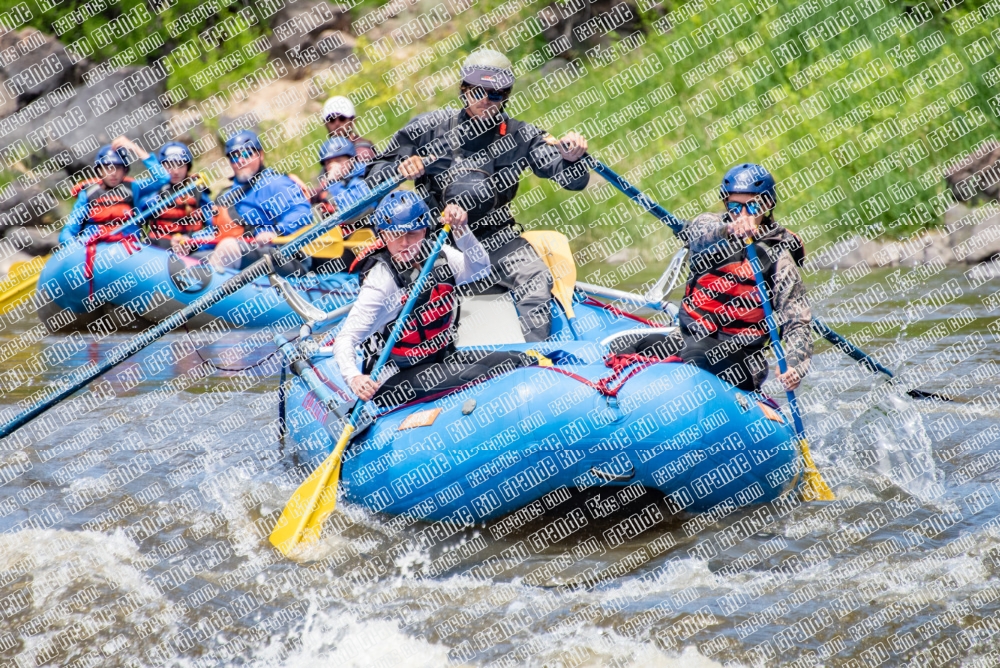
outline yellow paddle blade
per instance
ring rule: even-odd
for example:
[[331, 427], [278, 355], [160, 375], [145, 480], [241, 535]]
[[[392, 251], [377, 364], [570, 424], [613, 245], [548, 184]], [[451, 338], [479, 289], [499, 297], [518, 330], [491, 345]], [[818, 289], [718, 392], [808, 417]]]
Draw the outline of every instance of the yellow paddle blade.
[[561, 304], [567, 316], [571, 319], [575, 317], [573, 309], [573, 296], [577, 275], [577, 271], [567, 237], [556, 231], [542, 230], [527, 231], [521, 235], [535, 250], [548, 267], [553, 276], [552, 294]]
[[319, 536], [323, 522], [335, 508], [340, 469], [340, 462], [342, 454], [355, 428], [349, 424], [345, 428], [334, 450], [293, 494], [269, 537], [270, 542], [287, 557], [292, 554], [299, 543], [314, 542]]
[[35, 257], [29, 261], [13, 263], [9, 269], [7, 278], [0, 283], [0, 314], [5, 313], [14, 307], [36, 288], [39, 276], [49, 256]]
[[344, 247], [353, 249], [367, 246], [377, 241], [377, 238], [374, 232], [368, 228], [361, 228], [352, 233], [344, 243]]
[[803, 488], [803, 496], [806, 501], [832, 501], [836, 498], [833, 492], [822, 477], [814, 463], [810, 453], [808, 444], [806, 440], [802, 439], [799, 443], [801, 452], [805, 465], [805, 476]]
[[[322, 259], [336, 259], [342, 257], [344, 248], [343, 235], [340, 227], [335, 227], [317, 239], [305, 246], [302, 250], [303, 254]], [[293, 240], [314, 226], [310, 225], [286, 236], [279, 236], [274, 239], [274, 244], [284, 244]]]

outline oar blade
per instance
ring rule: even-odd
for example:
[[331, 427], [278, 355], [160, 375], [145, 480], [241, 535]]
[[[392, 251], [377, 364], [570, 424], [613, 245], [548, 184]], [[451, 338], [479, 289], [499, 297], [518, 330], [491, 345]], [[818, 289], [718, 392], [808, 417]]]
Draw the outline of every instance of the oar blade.
[[287, 557], [303, 542], [313, 542], [318, 538], [323, 522], [335, 508], [340, 469], [341, 456], [353, 430], [352, 426], [347, 424], [334, 450], [299, 487], [286, 505], [275, 527], [269, 537], [269, 542]]
[[804, 477], [802, 494], [805, 500], [810, 501], [834, 501], [836, 498], [832, 490], [825, 481], [819, 472], [812, 458], [807, 441], [803, 438], [799, 443], [800, 449], [805, 465]]
[[50, 256], [33, 258], [31, 261], [14, 263], [9, 269], [7, 278], [0, 285], [0, 314], [5, 313], [21, 302], [25, 296], [36, 288], [42, 269]]
[[570, 319], [574, 318], [573, 297], [577, 275], [577, 271], [567, 236], [555, 231], [541, 230], [523, 232], [522, 237], [530, 244], [549, 269], [553, 277], [552, 294], [559, 302]]

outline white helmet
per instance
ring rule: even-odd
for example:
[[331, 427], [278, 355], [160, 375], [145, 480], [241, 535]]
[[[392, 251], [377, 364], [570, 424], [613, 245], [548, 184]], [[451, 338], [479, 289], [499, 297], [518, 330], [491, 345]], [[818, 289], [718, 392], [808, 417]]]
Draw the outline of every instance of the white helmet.
[[322, 115], [324, 121], [332, 117], [337, 117], [356, 118], [356, 112], [353, 104], [347, 97], [341, 96], [335, 96], [328, 99], [323, 106]]

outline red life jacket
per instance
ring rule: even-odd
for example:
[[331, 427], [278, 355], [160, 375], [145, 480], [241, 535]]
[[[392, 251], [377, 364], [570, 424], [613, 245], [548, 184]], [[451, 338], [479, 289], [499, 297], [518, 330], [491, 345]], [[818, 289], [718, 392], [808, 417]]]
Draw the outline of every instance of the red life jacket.
[[131, 185], [134, 180], [130, 177], [125, 177], [122, 183], [111, 189], [106, 188], [100, 179], [89, 179], [74, 186], [71, 192], [75, 197], [81, 190], [85, 192], [88, 200], [88, 219], [90, 224], [102, 226], [117, 225], [127, 220], [133, 213], [134, 208], [133, 193]]
[[[423, 362], [450, 347], [458, 305], [456, 282], [446, 259], [439, 257], [406, 323], [401, 335], [391, 350], [390, 359], [401, 369]], [[401, 293], [401, 306], [409, 297], [409, 291], [419, 275], [420, 267], [400, 273], [388, 252], [383, 250], [375, 253], [364, 260], [361, 273], [364, 277], [380, 263], [388, 269]], [[366, 369], [370, 369], [383, 342], [387, 340], [395, 323], [391, 323], [364, 346], [366, 354]]]
[[[149, 221], [148, 233], [151, 238], [164, 238], [176, 233], [189, 234], [204, 228], [204, 224], [197, 194], [190, 193], [174, 199], [171, 206], [165, 209], [155, 218]], [[168, 184], [159, 191], [158, 196], [161, 200], [167, 200], [172, 192], [187, 186], [191, 182], [186, 180], [178, 184]], [[198, 174], [192, 174], [190, 178], [196, 178]]]
[[[753, 268], [747, 258], [746, 247], [741, 247], [729, 255], [721, 258], [707, 270], [700, 273], [693, 273], [687, 283], [679, 317], [682, 328], [693, 333], [705, 332], [714, 336], [738, 336], [749, 344], [764, 345], [769, 337], [763, 306], [757, 289]], [[804, 260], [804, 247], [797, 236], [781, 228], [780, 233], [754, 243], [766, 288], [773, 299], [776, 259], [782, 247], [789, 250], [798, 265]]]

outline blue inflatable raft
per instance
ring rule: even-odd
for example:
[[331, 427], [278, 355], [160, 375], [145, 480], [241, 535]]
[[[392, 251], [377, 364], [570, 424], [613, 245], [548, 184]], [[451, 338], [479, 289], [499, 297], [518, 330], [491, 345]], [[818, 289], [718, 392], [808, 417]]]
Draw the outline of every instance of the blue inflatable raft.
[[[491, 520], [514, 513], [558, 488], [611, 488], [637, 485], [663, 493], [669, 512], [700, 512], [724, 502], [740, 506], [770, 501], [797, 484], [801, 470], [793, 429], [773, 402], [737, 389], [705, 371], [679, 363], [614, 352], [617, 343], [655, 330], [588, 299], [576, 303], [578, 340], [571, 340], [565, 318], [557, 319], [551, 340], [541, 344], [505, 344], [500, 349], [541, 352], [554, 364], [519, 368], [469, 385], [449, 395], [398, 407], [381, 415], [352, 441], [343, 459], [341, 488], [345, 499], [375, 511], [465, 523]], [[284, 397], [286, 433], [301, 459], [316, 465], [331, 452], [341, 424], [322, 398], [354, 399], [332, 358], [317, 354], [300, 365]]]
[[[91, 326], [110, 331], [147, 322], [159, 322], [225, 282], [236, 270], [215, 271], [207, 264], [154, 246], [118, 243], [94, 244], [92, 257], [88, 260], [86, 248], [78, 244], [59, 250], [44, 266], [38, 282], [39, 316], [52, 332]], [[282, 329], [299, 325], [301, 321], [265, 276], [225, 298], [191, 321], [191, 326], [202, 326], [219, 318], [230, 327], [254, 328], [277, 325]], [[313, 278], [292, 278], [288, 280], [305, 298], [329, 312], [354, 300], [359, 287], [357, 276], [345, 273], [319, 273]], [[332, 266], [343, 266], [339, 260]]]

